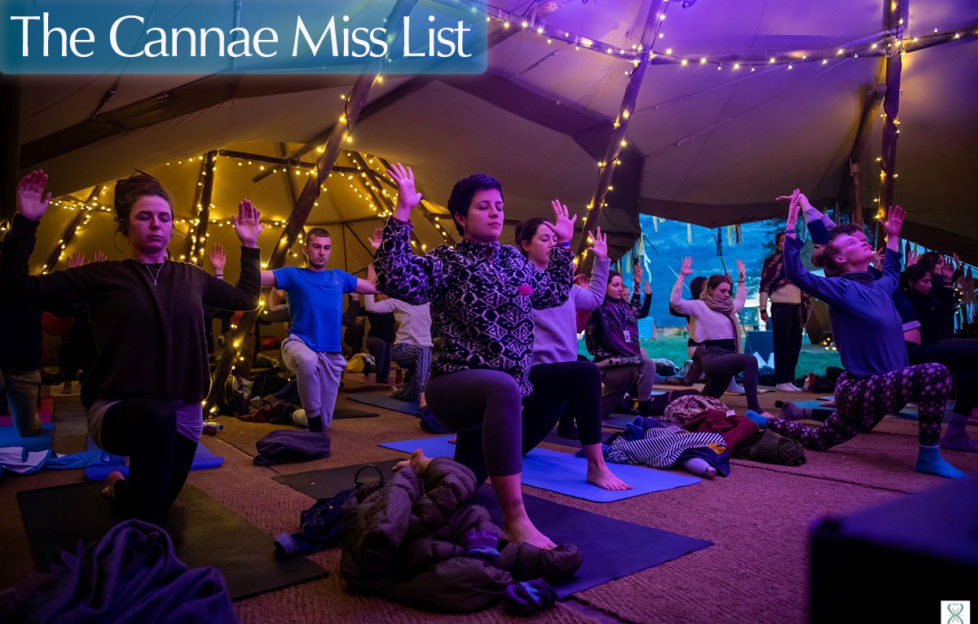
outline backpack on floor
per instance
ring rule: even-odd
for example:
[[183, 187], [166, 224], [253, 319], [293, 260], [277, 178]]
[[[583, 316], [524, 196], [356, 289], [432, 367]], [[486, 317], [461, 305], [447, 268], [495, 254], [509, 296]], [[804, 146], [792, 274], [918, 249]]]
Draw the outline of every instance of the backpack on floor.
[[[360, 468], [355, 475], [353, 488], [344, 490], [329, 498], [320, 499], [311, 507], [301, 512], [299, 533], [280, 533], [275, 542], [277, 554], [281, 557], [290, 557], [312, 553], [323, 549], [340, 545], [343, 537], [342, 507], [354, 492], [362, 489], [361, 496], [365, 496], [383, 487], [385, 483], [384, 475], [376, 465], [369, 464]], [[366, 470], [373, 470], [376, 474], [376, 479], [366, 479], [361, 483], [360, 476]]]
[[675, 399], [666, 406], [660, 421], [676, 423], [682, 426], [709, 410], [721, 410], [725, 413], [730, 409], [718, 399], [698, 394], [689, 394]]

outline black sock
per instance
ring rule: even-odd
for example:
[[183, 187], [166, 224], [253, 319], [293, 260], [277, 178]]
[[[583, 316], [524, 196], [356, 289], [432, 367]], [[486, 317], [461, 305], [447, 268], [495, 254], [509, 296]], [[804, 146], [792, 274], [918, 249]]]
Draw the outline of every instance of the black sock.
[[308, 427], [310, 431], [315, 432], [323, 432], [323, 420], [321, 416], [316, 416], [312, 417], [308, 417]]

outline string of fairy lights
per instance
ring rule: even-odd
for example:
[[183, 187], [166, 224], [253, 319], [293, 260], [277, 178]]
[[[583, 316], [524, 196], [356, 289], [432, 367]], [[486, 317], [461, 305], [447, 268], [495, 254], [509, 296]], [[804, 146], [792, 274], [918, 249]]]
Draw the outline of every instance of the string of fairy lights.
[[[935, 28], [929, 34], [897, 37], [895, 31], [879, 31], [851, 45], [816, 51], [795, 50], [761, 58], [746, 58], [685, 53], [669, 47], [657, 52], [634, 44], [626, 48], [556, 27], [530, 17], [519, 16], [495, 7], [487, 7], [487, 21], [499, 23], [503, 29], [519, 28], [523, 32], [539, 37], [547, 44], [563, 44], [581, 50], [627, 61], [634, 67], [644, 60], [653, 65], [676, 65], [680, 67], [715, 67], [717, 71], [755, 73], [759, 68], [792, 70], [798, 65], [815, 63], [826, 65], [834, 61], [865, 57], [888, 56], [898, 52], [902, 55], [942, 42], [978, 36], [978, 28], [947, 30]], [[325, 192], [329, 183], [343, 183], [380, 218], [390, 216], [393, 204], [390, 190], [376, 183], [376, 179], [385, 179], [381, 162], [375, 155], [367, 157], [373, 176], [354, 159], [356, 171], [332, 171], [320, 189]], [[189, 254], [182, 254], [179, 259], [201, 263], [205, 252], [207, 239], [211, 236], [206, 230], [198, 236], [201, 213], [208, 212], [198, 203], [194, 217], [175, 220], [175, 225], [187, 226], [191, 242]], [[315, 162], [272, 166], [249, 159], [236, 158], [238, 167], [257, 167], [259, 172], [290, 172], [297, 177], [317, 175]], [[56, 199], [52, 204], [70, 210], [113, 213], [112, 208], [98, 202], [98, 197], [92, 203], [70, 197]], [[447, 242], [453, 241], [437, 219], [449, 217], [425, 210], [424, 216]], [[200, 165], [205, 155], [175, 160], [176, 165]], [[234, 226], [230, 218], [208, 220], [208, 224], [221, 228]], [[616, 128], [633, 113], [623, 108], [612, 124]], [[898, 179], [899, 173], [888, 174], [883, 168], [882, 157], [878, 157], [881, 185], [889, 174]], [[664, 0], [657, 19], [665, 23], [670, 1]], [[91, 219], [91, 214], [80, 222], [73, 235], [78, 236]], [[348, 129], [341, 136], [345, 144], [353, 144], [353, 132]], [[664, 44], [667, 33], [662, 23], [656, 39]], [[64, 258], [67, 243], [63, 236], [59, 243], [60, 258]], [[287, 220], [270, 220], [273, 227], [285, 227]], [[197, 186], [202, 186], [206, 169], [202, 166]], [[347, 115], [345, 110], [338, 118], [338, 123], [347, 124]], [[885, 211], [880, 206], [875, 216], [879, 219], [885, 218]], [[893, 0], [888, 8], [896, 13], [900, 5]], [[900, 119], [894, 119], [895, 133], [900, 134]], [[384, 83], [383, 75], [375, 76], [375, 84]], [[600, 170], [610, 163], [597, 161]], [[210, 173], [217, 173], [216, 158]], [[622, 148], [628, 145], [627, 139], [621, 139]], [[589, 202], [585, 208], [589, 211], [595, 207]], [[411, 240], [414, 247], [420, 246], [417, 240]], [[324, 149], [321, 145], [316, 151], [321, 154]], [[341, 100], [347, 101], [347, 95], [340, 95]], [[0, 224], [1, 234], [7, 225]], [[880, 116], [886, 122], [886, 112]]]
[[[893, 53], [888, 47], [893, 39], [894, 33], [882, 30], [852, 44], [820, 50], [794, 50], [761, 57], [748, 57], [736, 55], [715, 55], [678, 52], [673, 46], [658, 51], [644, 50], [641, 45], [633, 44], [628, 49], [606, 42], [551, 26], [530, 16], [520, 16], [496, 7], [487, 7], [487, 22], [496, 22], [504, 29], [518, 28], [523, 32], [537, 36], [548, 45], [557, 43], [572, 46], [575, 51], [585, 51], [631, 62], [635, 66], [645, 59], [653, 65], [678, 65], [682, 67], [707, 66], [718, 70], [755, 71], [760, 67], [781, 66], [791, 71], [801, 63], [827, 64], [836, 59], [887, 56]], [[945, 31], [935, 27], [930, 33], [904, 37], [892, 43], [903, 54], [933, 45], [936, 41], [953, 40], [978, 36], [978, 25]], [[665, 0], [657, 19], [665, 23], [667, 8], [673, 3]], [[656, 39], [665, 44], [666, 32], [661, 27]], [[899, 7], [896, 1], [890, 3], [890, 10], [896, 12]]]
[[[915, 50], [927, 48], [939, 43], [978, 36], [978, 25], [950, 30], [935, 28], [926, 34], [904, 35], [904, 19], [897, 19], [898, 29], [879, 31], [850, 44], [821, 50], [793, 50], [762, 57], [747, 57], [735, 55], [705, 55], [679, 51], [674, 46], [664, 47], [667, 33], [664, 24], [669, 6], [675, 2], [664, 0], [657, 17], [660, 22], [656, 43], [648, 51], [636, 43], [626, 48], [551, 26], [530, 16], [520, 16], [496, 7], [487, 7], [487, 22], [496, 22], [505, 30], [516, 28], [543, 41], [548, 45], [561, 44], [572, 46], [575, 51], [584, 51], [630, 62], [633, 67], [624, 71], [627, 75], [644, 60], [653, 65], [675, 65], [682, 68], [709, 68], [747, 75], [763, 70], [768, 71], [781, 68], [789, 72], [804, 64], [828, 65], [834, 62], [863, 58], [886, 57], [899, 53], [902, 57]], [[888, 174], [895, 179], [900, 177], [896, 171], [887, 174], [882, 156], [875, 158], [880, 167], [880, 192]], [[628, 119], [633, 112], [623, 108], [613, 122], [613, 128], [618, 129], [623, 121]], [[896, 15], [900, 9], [898, 0], [891, 0], [887, 8]], [[885, 210], [879, 206], [874, 218], [885, 219]], [[892, 119], [896, 135], [900, 134], [900, 119]], [[596, 163], [600, 171], [610, 164], [600, 160]], [[590, 212], [594, 207], [590, 201], [584, 208]], [[888, 122], [886, 113], [880, 113], [884, 123]], [[627, 139], [622, 138], [621, 147], [628, 146]], [[880, 198], [878, 193], [873, 203], [880, 204]], [[622, 164], [620, 158], [612, 164]], [[605, 200], [601, 207], [608, 206]]]
[[[203, 214], [207, 213], [200, 198], [199, 189], [203, 187], [207, 175], [217, 175], [219, 157], [236, 162], [219, 166], [248, 167], [256, 172], [290, 173], [298, 179], [316, 174], [315, 163], [298, 163], [286, 165], [267, 165], [257, 160], [258, 157], [231, 156], [218, 152], [209, 165], [205, 164], [206, 154], [164, 162], [164, 167], [200, 167], [196, 183], [198, 192], [194, 216], [174, 219], [174, 227], [184, 230], [190, 242], [189, 252], [177, 255], [178, 260], [202, 263], [212, 232], [200, 228]], [[319, 189], [324, 192], [333, 187], [334, 191], [344, 186], [361, 202], [369, 207], [379, 221], [392, 215], [396, 191], [395, 187], [385, 176], [386, 162], [373, 155], [363, 156], [346, 151], [346, 155], [354, 164], [337, 168], [328, 175], [327, 181]], [[80, 211], [86, 215], [57, 241], [57, 260], [65, 260], [67, 255], [65, 250], [72, 239], [81, 235], [93, 215], [100, 213], [114, 214], [114, 208], [107, 204], [104, 196], [108, 189], [105, 185], [88, 201], [68, 196], [53, 199], [50, 206], [68, 211]], [[437, 214], [426, 209], [421, 212], [446, 243], [454, 242], [439, 220], [450, 216]], [[234, 227], [231, 216], [224, 218], [209, 218], [207, 223], [219, 228]], [[285, 228], [288, 219], [272, 219], [265, 222], [275, 228]], [[301, 230], [291, 254], [294, 259], [299, 257], [298, 248], [304, 243]], [[428, 245], [415, 238], [411, 240], [414, 247], [427, 251]], [[56, 263], [47, 263], [41, 273], [51, 272]], [[287, 238], [283, 233], [277, 244], [286, 244]], [[5, 231], [9, 225], [4, 223], [0, 225], [0, 234]], [[215, 209], [215, 203], [209, 202], [208, 209]], [[262, 262], [263, 268], [267, 268], [267, 262]], [[313, 207], [320, 206], [317, 199]]]

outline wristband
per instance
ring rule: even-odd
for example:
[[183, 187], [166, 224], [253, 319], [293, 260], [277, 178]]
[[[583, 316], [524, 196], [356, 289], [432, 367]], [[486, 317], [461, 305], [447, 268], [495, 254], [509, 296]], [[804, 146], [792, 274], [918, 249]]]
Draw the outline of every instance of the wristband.
[[215, 273], [215, 277], [219, 279], [222, 279], [223, 277], [223, 273], [217, 274], [219, 273]]
[[797, 232], [793, 229], [786, 229], [785, 232], [787, 234], [794, 234]]
[[558, 244], [560, 247], [569, 248], [571, 245], [570, 241], [565, 241]]

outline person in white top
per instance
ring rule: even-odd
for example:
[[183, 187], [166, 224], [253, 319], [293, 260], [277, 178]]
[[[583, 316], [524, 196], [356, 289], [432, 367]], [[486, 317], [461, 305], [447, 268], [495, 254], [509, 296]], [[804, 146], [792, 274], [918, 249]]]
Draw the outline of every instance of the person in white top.
[[702, 393], [707, 396], [720, 397], [736, 373], [743, 371], [745, 392], [749, 408], [756, 412], [763, 412], [757, 400], [757, 362], [754, 357], [740, 352], [740, 328], [736, 313], [744, 307], [746, 297], [745, 276], [745, 267], [742, 261], [737, 261], [739, 276], [736, 295], [731, 298], [732, 280], [728, 274], [710, 276], [697, 301], [682, 299], [683, 285], [687, 276], [692, 273], [693, 258], [687, 257], [682, 260], [682, 266], [670, 296], [670, 303], [679, 313], [688, 315], [696, 320], [696, 338], [700, 343], [694, 354], [694, 360], [699, 360], [707, 378]]

